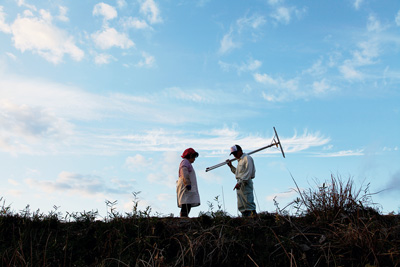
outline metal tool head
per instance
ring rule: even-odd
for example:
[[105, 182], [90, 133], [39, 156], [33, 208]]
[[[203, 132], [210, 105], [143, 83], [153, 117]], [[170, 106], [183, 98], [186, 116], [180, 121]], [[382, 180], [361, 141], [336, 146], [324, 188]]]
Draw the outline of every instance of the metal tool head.
[[276, 145], [279, 146], [279, 147], [284, 158], [285, 158], [285, 156], [280, 140], [276, 130], [274, 126], [273, 128], [275, 133], [275, 137], [274, 138], [276, 137], [277, 140]]

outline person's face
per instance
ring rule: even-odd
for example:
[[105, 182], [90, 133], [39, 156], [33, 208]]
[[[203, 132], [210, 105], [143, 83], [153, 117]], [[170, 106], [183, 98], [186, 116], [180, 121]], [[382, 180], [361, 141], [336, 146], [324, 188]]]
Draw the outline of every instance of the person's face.
[[241, 155], [242, 157], [243, 152], [241, 151], [236, 151], [231, 154], [237, 159], [240, 159]]
[[194, 163], [194, 162], [196, 158], [197, 157], [192, 156], [194, 157], [191, 157], [188, 159], [190, 163]]

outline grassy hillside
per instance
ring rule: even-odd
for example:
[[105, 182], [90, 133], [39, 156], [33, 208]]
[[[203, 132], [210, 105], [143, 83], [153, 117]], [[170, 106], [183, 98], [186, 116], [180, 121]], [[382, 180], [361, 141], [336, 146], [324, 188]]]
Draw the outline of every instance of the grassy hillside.
[[333, 177], [328, 186], [326, 183], [314, 190], [299, 191], [299, 197], [291, 204], [295, 211], [292, 215], [278, 208], [276, 213], [262, 213], [252, 218], [227, 217], [222, 210], [211, 211], [196, 218], [183, 219], [170, 217], [151, 217], [148, 210], [142, 211], [135, 210], [130, 214], [122, 215], [111, 209], [109, 217], [98, 221], [96, 212], [87, 212], [71, 214], [63, 218], [55, 211], [45, 215], [27, 209], [16, 214], [3, 204], [0, 219], [0, 259], [2, 266], [400, 266], [400, 232], [399, 215], [382, 215], [369, 204], [370, 196], [366, 190], [353, 190], [351, 179], [345, 183]]

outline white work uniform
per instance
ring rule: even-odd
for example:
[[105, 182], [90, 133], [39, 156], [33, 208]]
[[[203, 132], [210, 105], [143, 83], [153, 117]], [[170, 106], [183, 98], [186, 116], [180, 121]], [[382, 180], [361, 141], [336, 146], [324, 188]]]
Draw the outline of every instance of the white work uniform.
[[255, 167], [254, 162], [251, 156], [250, 156], [245, 153], [244, 152], [240, 159], [238, 159], [238, 164], [236, 168], [233, 165], [231, 168], [232, 173], [234, 173], [238, 184], [240, 184], [240, 189], [236, 190], [237, 192], [237, 200], [238, 208], [240, 212], [249, 211], [256, 211], [256, 206], [254, 201], [253, 188], [253, 183], [252, 179], [255, 178]]

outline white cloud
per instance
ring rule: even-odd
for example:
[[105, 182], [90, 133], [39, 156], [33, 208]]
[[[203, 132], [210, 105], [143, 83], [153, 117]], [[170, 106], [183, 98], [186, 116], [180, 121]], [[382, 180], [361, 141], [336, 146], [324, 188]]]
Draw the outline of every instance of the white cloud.
[[167, 88], [165, 91], [166, 95], [167, 95], [176, 99], [177, 99], [194, 102], [207, 102], [208, 98], [204, 95], [206, 93], [205, 92], [201, 90], [197, 92], [196, 92], [192, 90], [187, 90], [185, 91], [178, 87], [170, 87], [172, 88]]
[[98, 15], [103, 16], [106, 21], [111, 20], [117, 17], [118, 16], [117, 12], [115, 8], [107, 4], [103, 3], [99, 3], [95, 5], [93, 11], [93, 15]]
[[17, 58], [13, 53], [11, 53], [7, 52], [6, 55], [11, 59], [15, 61]]
[[367, 26], [367, 30], [370, 32], [379, 32], [383, 30], [384, 29], [380, 22], [374, 15], [370, 15], [368, 18]]
[[51, 20], [51, 15], [47, 12], [42, 11], [42, 18], [28, 17], [23, 17], [19, 16], [13, 23], [11, 26], [11, 30], [15, 47], [23, 52], [28, 50], [38, 54], [54, 64], [58, 64], [62, 61], [64, 54], [69, 54], [75, 61], [79, 61], [84, 57], [84, 52], [76, 46], [73, 37], [68, 35], [66, 32], [52, 25]]
[[313, 89], [315, 93], [319, 95], [322, 94], [327, 93], [327, 92], [332, 90], [331, 86], [327, 83], [326, 79], [325, 78], [320, 81], [314, 81], [313, 85]]
[[256, 73], [254, 77], [256, 81], [265, 85], [262, 92], [262, 95], [264, 99], [270, 102], [278, 102], [287, 101], [293, 99], [301, 98], [309, 96], [307, 92], [299, 90], [299, 82], [298, 78], [291, 79], [285, 80], [280, 77], [275, 79], [266, 74], [262, 74]]
[[241, 32], [242, 29], [250, 27], [251, 28], [256, 29], [265, 24], [266, 22], [266, 20], [264, 16], [257, 15], [253, 15], [250, 17], [246, 17], [246, 16], [237, 20], [238, 32]]
[[297, 194], [298, 193], [294, 190], [291, 190], [287, 192], [275, 193], [267, 196], [266, 199], [268, 201], [273, 201], [276, 197], [276, 199], [278, 202], [288, 200], [293, 200]]
[[129, 18], [123, 21], [123, 26], [126, 28], [144, 29], [152, 28], [147, 24], [148, 23], [144, 20], [141, 20], [137, 18], [133, 17], [129, 17]]
[[275, 22], [285, 24], [289, 24], [292, 20], [293, 16], [294, 16], [298, 19], [302, 18], [307, 12], [307, 8], [304, 8], [300, 9], [295, 6], [290, 6], [290, 7], [282, 5], [278, 5], [279, 0], [275, 2], [277, 3], [273, 3], [272, 6], [276, 6], [274, 10], [270, 15], [270, 16]]
[[145, 52], [142, 52], [142, 55], [143, 59], [136, 64], [137, 67], [141, 67], [150, 68], [154, 66], [155, 64], [155, 60], [154, 56], [151, 55]]
[[68, 8], [63, 6], [59, 6], [59, 15], [57, 17], [60, 21], [67, 22], [69, 21], [69, 18], [66, 16], [68, 11]]
[[327, 72], [327, 68], [328, 67], [324, 66], [323, 61], [322, 59], [318, 59], [312, 66], [304, 71], [303, 70], [303, 74], [309, 74], [315, 76], [320, 76], [326, 73]]
[[160, 11], [157, 5], [154, 1], [155, 0], [144, 0], [141, 5], [140, 10], [141, 13], [145, 15], [151, 24], [160, 23], [162, 22], [162, 19], [160, 15]]
[[25, 180], [25, 183], [31, 187], [38, 187], [43, 191], [47, 193], [51, 193], [56, 194], [63, 193], [69, 195], [77, 195], [86, 197], [90, 197], [98, 195], [111, 194], [131, 194], [133, 187], [126, 181], [114, 180], [110, 183], [106, 183], [103, 178], [93, 175], [84, 175], [63, 171], [58, 176], [55, 180], [40, 180], [29, 178]]
[[354, 7], [357, 11], [359, 9], [361, 5], [364, 1], [365, 0], [355, 0], [354, 3]]
[[254, 42], [259, 38], [259, 35], [263, 34], [260, 28], [266, 23], [265, 17], [257, 14], [254, 14], [250, 16], [246, 15], [236, 20], [236, 23], [229, 28], [229, 32], [225, 34], [222, 38], [220, 42], [219, 53], [224, 54], [230, 52], [235, 49], [241, 47], [241, 42], [237, 40], [249, 39]]
[[360, 71], [355, 68], [359, 67], [363, 67], [369, 65], [375, 64], [376, 60], [375, 59], [379, 57], [380, 53], [380, 48], [379, 50], [378, 43], [374, 40], [369, 40], [371, 41], [359, 42], [357, 50], [353, 51], [351, 59], [346, 59], [340, 67], [339, 65], [339, 70], [343, 75], [346, 79], [353, 80], [361, 80], [365, 78], [365, 75]]
[[[271, 137], [249, 136], [242, 136], [234, 129], [211, 129], [207, 132], [187, 131], [173, 131], [161, 129], [139, 130], [134, 134], [126, 134], [125, 129], [118, 133], [99, 128], [94, 132], [73, 125], [82, 121], [90, 121], [95, 122], [114, 118], [133, 121], [160, 122], [167, 125], [193, 121], [193, 116], [199, 116], [199, 120], [208, 121], [216, 115], [213, 111], [204, 110], [200, 112], [194, 108], [186, 107], [177, 109], [169, 107], [178, 105], [173, 100], [191, 101], [201, 103], [213, 101], [210, 97], [212, 92], [216, 98], [227, 99], [226, 95], [216, 95], [215, 91], [198, 89], [185, 91], [179, 88], [167, 89], [157, 97], [149, 97], [120, 94], [101, 95], [88, 93], [74, 87], [17, 77], [8, 77], [0, 78], [0, 97], [3, 103], [0, 113], [1, 121], [0, 150], [12, 153], [89, 153], [114, 153], [122, 151], [178, 151], [186, 149], [188, 145], [200, 148], [212, 155], [226, 153], [232, 142], [241, 142], [251, 148], [258, 148], [260, 143], [269, 143]], [[298, 146], [295, 141], [289, 140], [291, 152], [309, 148], [309, 146]], [[311, 146], [315, 146], [327, 139], [317, 135], [317, 138], [308, 142]], [[301, 137], [303, 145], [308, 143], [303, 140], [312, 137]], [[194, 114], [189, 117], [184, 114]], [[165, 99], [172, 98], [171, 102]]]
[[282, 7], [278, 7], [272, 15], [271, 13], [271, 17], [275, 19], [277, 21], [285, 24], [289, 24], [291, 19], [291, 11], [289, 8], [281, 6]]
[[100, 48], [104, 50], [109, 49], [115, 46], [115, 47], [119, 47], [123, 49], [127, 49], [132, 47], [135, 45], [133, 41], [131, 41], [127, 35], [123, 33], [119, 33], [116, 29], [112, 28], [106, 28], [101, 31], [95, 32], [97, 33], [92, 34], [92, 38], [96, 45]]
[[103, 54], [97, 54], [95, 57], [95, 63], [99, 65], [105, 64], [109, 64], [112, 60], [117, 60], [112, 55], [101, 53]]
[[125, 0], [117, 0], [117, 4], [118, 8], [122, 8], [126, 7], [127, 4]]
[[61, 84], [31, 79], [24, 77], [3, 76], [0, 80], [0, 99], [16, 107], [24, 107], [41, 110], [43, 113], [54, 114], [54, 116], [71, 120], [90, 120], [102, 117], [98, 112], [105, 107], [105, 103], [110, 102], [106, 98], [98, 95], [87, 93], [72, 86], [68, 86]]
[[220, 46], [219, 53], [224, 54], [229, 52], [235, 49], [236, 48], [240, 47], [240, 44], [233, 41], [232, 30], [229, 33], [225, 34], [220, 42]]
[[262, 62], [258, 60], [250, 59], [246, 62], [244, 62], [239, 65], [235, 64], [231, 64], [220, 61], [218, 63], [220, 66], [224, 71], [228, 71], [231, 69], [235, 69], [238, 73], [239, 74], [243, 72], [247, 72], [254, 71], [260, 68], [262, 64]]
[[11, 27], [7, 24], [5, 20], [6, 16], [6, 15], [3, 10], [3, 6], [0, 6], [0, 31], [4, 32], [5, 33], [11, 33]]
[[364, 78], [363, 74], [355, 69], [352, 65], [350, 61], [345, 61], [345, 62], [341, 67], [340, 65], [339, 70], [343, 75], [346, 79], [353, 80], [355, 79], [360, 80]]
[[364, 150], [362, 149], [358, 149], [360, 150], [350, 150], [340, 151], [329, 153], [319, 153], [316, 155], [313, 156], [315, 157], [340, 157], [357, 156], [363, 156], [364, 154]]
[[39, 143], [39, 149], [51, 149], [54, 142], [62, 143], [65, 138], [72, 135], [73, 131], [73, 126], [68, 122], [63, 119], [58, 118], [49, 112], [41, 108], [33, 107], [25, 105], [17, 105], [5, 100], [0, 100], [0, 149], [13, 154], [20, 152], [31, 153], [35, 152], [40, 154], [40, 151], [34, 151], [29, 148]]
[[254, 73], [254, 79], [258, 82], [265, 84], [276, 85], [278, 85], [278, 82], [271, 77], [267, 74]]
[[25, 0], [17, 0], [17, 2], [18, 6], [23, 7], [29, 8], [30, 9], [36, 11], [36, 7], [34, 5], [30, 5], [25, 3]]
[[395, 18], [395, 22], [397, 26], [400, 26], [400, 9], [397, 13], [396, 17]]
[[143, 168], [147, 167], [153, 163], [153, 159], [149, 158], [145, 158], [144, 156], [140, 154], [136, 154], [136, 155], [132, 157], [128, 157], [125, 162], [125, 166], [126, 166], [132, 171], [139, 171], [143, 170]]
[[176, 185], [176, 181], [178, 177], [177, 169], [179, 165], [180, 160], [181, 160], [178, 153], [174, 151], [168, 151], [163, 153], [163, 161], [159, 163], [157, 171], [149, 174], [146, 179], [151, 183], [159, 184], [164, 185], [170, 188], [174, 188]]

